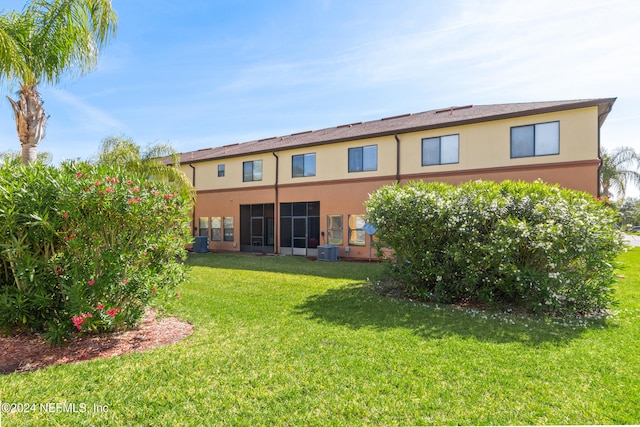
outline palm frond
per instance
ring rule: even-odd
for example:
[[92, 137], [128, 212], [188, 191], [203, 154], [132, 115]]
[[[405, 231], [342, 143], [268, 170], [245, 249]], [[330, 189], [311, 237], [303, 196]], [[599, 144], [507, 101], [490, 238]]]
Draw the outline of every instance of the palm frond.
[[165, 165], [161, 160], [164, 156], [177, 156], [177, 152], [171, 145], [163, 143], [149, 145], [144, 151], [130, 138], [123, 136], [112, 136], [102, 140], [100, 151], [97, 157], [97, 163], [115, 165], [121, 165], [124, 169], [133, 170], [146, 174], [150, 181], [159, 181], [171, 184], [177, 193], [189, 198], [194, 204], [196, 193], [190, 180], [179, 168], [177, 162], [172, 166]]
[[27, 58], [28, 56], [28, 43], [26, 42], [28, 35], [32, 28], [31, 24], [21, 15], [15, 12], [11, 12], [6, 15], [0, 15], [0, 79], [4, 79], [10, 81], [24, 81], [30, 74]]
[[100, 48], [116, 34], [117, 18], [109, 0], [31, 0], [22, 15], [29, 21], [33, 23], [34, 29], [29, 36], [29, 54], [26, 60], [38, 82], [56, 84], [64, 75], [77, 76], [82, 75], [92, 70], [96, 65]]
[[604, 196], [611, 196], [611, 190], [622, 198], [625, 196], [628, 183], [640, 187], [640, 154], [636, 152], [633, 148], [626, 146], [618, 147], [610, 152], [603, 148], [601, 151], [602, 164], [600, 170], [600, 180]]

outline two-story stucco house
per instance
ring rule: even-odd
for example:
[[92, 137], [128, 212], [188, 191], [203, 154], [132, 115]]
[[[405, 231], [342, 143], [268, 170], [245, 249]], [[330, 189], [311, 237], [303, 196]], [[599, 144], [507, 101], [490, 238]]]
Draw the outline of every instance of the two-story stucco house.
[[414, 180], [442, 181], [454, 184], [477, 179], [500, 181], [507, 179], [531, 181], [536, 179], [599, 195], [598, 171], [600, 164], [600, 130], [616, 98], [584, 100], [461, 106], [341, 125], [334, 127], [184, 153], [180, 155], [181, 168], [192, 180], [197, 191], [197, 201], [194, 213], [194, 234], [209, 237], [209, 249], [217, 251], [236, 251], [315, 256], [319, 245], [330, 244], [338, 246], [340, 257], [366, 258], [370, 256], [371, 237], [364, 230], [364, 203], [370, 193], [383, 185]]

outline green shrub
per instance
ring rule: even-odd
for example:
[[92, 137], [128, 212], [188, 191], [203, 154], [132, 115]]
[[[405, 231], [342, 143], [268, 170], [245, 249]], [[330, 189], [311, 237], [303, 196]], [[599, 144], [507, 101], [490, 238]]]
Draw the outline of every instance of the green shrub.
[[450, 302], [470, 301], [497, 306], [501, 304], [522, 307], [529, 311], [557, 314], [584, 314], [605, 310], [612, 302], [611, 284], [615, 281], [614, 260], [623, 247], [621, 235], [615, 230], [616, 212], [604, 203], [583, 192], [562, 189], [539, 182], [530, 183], [506, 181], [500, 184], [476, 180], [456, 187], [441, 183], [414, 182], [403, 186], [396, 185], [383, 187], [375, 192], [366, 203], [368, 220], [377, 227], [379, 240], [393, 250], [392, 271], [415, 296], [427, 300]]
[[34, 164], [26, 167], [6, 161], [0, 168], [0, 323], [2, 329], [44, 331], [52, 342], [60, 342], [71, 331], [111, 330], [136, 324], [155, 295], [170, 293], [184, 277], [184, 249], [190, 237], [189, 222], [190, 201], [186, 195], [178, 194], [170, 183], [150, 179], [146, 174], [113, 166], [70, 163], [57, 167]]

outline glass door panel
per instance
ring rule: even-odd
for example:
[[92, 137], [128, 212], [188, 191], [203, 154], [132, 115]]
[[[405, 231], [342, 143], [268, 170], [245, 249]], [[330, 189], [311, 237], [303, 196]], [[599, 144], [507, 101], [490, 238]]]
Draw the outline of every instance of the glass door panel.
[[299, 255], [306, 256], [307, 238], [307, 217], [297, 218], [293, 218], [293, 255]]
[[251, 219], [251, 243], [254, 251], [262, 252], [264, 243], [264, 239], [263, 218], [261, 217], [255, 217]]

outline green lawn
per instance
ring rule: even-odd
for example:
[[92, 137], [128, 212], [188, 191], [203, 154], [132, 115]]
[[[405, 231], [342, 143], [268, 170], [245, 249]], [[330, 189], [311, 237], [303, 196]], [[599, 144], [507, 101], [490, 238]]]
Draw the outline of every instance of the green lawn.
[[[75, 403], [80, 411], [85, 404], [87, 412], [73, 413], [36, 411], [31, 413], [2, 414], [1, 426], [28, 425], [204, 425], [328, 425], [583, 424], [640, 424], [640, 248], [621, 255], [626, 267], [617, 289], [618, 313], [606, 320], [557, 321], [416, 303], [378, 296], [366, 281], [379, 280], [382, 270], [378, 264], [312, 262], [302, 258], [201, 254], [191, 256], [191, 280], [180, 289], [183, 298], [175, 303], [171, 311], [195, 324], [195, 333], [184, 341], [149, 352], [44, 369], [35, 373], [0, 376], [0, 397], [3, 402], [54, 403]], [[94, 405], [107, 406], [103, 412], [93, 412]]]

